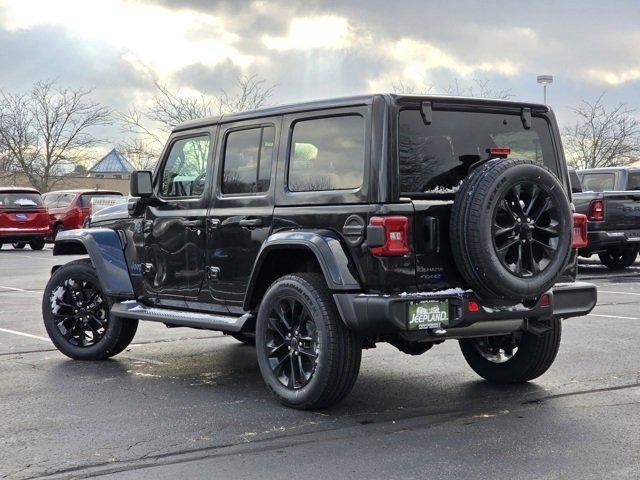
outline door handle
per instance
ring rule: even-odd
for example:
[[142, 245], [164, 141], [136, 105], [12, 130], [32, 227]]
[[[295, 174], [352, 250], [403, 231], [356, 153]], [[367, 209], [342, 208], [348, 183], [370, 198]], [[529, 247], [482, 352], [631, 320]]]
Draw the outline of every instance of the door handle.
[[261, 218], [254, 218], [250, 219], [243, 219], [238, 222], [241, 227], [246, 228], [254, 228], [259, 227], [263, 225], [263, 222]]
[[204, 227], [204, 220], [202, 219], [198, 219], [194, 220], [187, 220], [183, 221], [183, 225], [187, 228], [193, 229], [200, 228]]

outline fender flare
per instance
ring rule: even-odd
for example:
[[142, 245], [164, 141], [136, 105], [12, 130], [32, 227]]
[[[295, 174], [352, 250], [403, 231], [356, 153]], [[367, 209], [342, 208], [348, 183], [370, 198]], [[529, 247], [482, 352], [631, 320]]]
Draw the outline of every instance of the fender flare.
[[90, 229], [81, 229], [62, 231], [55, 240], [53, 255], [69, 255], [88, 254], [91, 260], [103, 289], [108, 296], [129, 299], [135, 299], [134, 292], [123, 248], [123, 244], [120, 237], [116, 231], [106, 228], [94, 228]]
[[252, 297], [263, 263], [270, 253], [275, 250], [291, 248], [301, 248], [312, 252], [317, 259], [330, 290], [347, 291], [360, 290], [362, 287], [356, 275], [349, 267], [352, 262], [339, 237], [336, 233], [329, 230], [290, 230], [275, 233], [269, 236], [262, 246], [254, 263], [245, 296], [244, 304], [246, 308]]

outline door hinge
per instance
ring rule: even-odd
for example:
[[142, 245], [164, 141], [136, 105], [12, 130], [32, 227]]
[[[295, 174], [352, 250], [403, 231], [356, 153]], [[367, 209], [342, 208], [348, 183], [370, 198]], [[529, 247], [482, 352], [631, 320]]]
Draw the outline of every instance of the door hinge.
[[207, 267], [207, 275], [208, 279], [215, 281], [219, 280], [220, 271], [220, 267]]

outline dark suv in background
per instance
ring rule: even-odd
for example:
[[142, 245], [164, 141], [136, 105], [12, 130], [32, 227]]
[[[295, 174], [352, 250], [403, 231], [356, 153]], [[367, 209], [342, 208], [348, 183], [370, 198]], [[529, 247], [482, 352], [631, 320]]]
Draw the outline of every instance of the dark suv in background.
[[137, 198], [121, 216], [110, 216], [89, 229], [60, 232], [53, 254], [88, 254], [89, 258], [55, 267], [42, 299], [44, 322], [52, 341], [64, 354], [77, 359], [103, 359], [121, 352], [133, 338], [139, 320], [222, 331], [255, 346], [263, 380], [282, 403], [297, 408], [317, 408], [337, 403], [349, 393], [358, 375], [362, 350], [386, 341], [407, 354], [419, 355], [448, 339], [458, 340], [466, 361], [482, 377], [500, 383], [523, 382], [538, 377], [551, 366], [560, 345], [561, 319], [586, 314], [596, 305], [596, 287], [575, 281], [577, 248], [586, 246], [586, 218], [571, 212], [569, 179], [554, 115], [545, 105], [442, 97], [371, 95], [286, 106], [189, 122], [174, 129], [155, 172], [133, 172], [130, 193]]

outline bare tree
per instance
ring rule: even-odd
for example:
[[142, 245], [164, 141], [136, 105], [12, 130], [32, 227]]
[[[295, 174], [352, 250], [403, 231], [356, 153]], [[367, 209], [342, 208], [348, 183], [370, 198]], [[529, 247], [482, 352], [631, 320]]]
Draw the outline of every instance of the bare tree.
[[145, 155], [152, 155], [159, 152], [164, 144], [167, 136], [176, 125], [187, 121], [214, 115], [220, 115], [259, 108], [265, 106], [272, 96], [277, 85], [267, 85], [265, 80], [253, 75], [249, 76], [241, 75], [237, 78], [235, 88], [230, 93], [224, 90], [217, 96], [213, 96], [203, 93], [196, 95], [182, 95], [179, 90], [172, 90], [166, 85], [154, 81], [156, 92], [149, 107], [143, 111], [133, 108], [118, 115], [124, 131], [143, 141], [148, 149]]
[[32, 185], [42, 191], [49, 191], [59, 179], [59, 175], [68, 170], [73, 170], [76, 164], [86, 159], [89, 150], [101, 142], [89, 132], [93, 127], [110, 124], [111, 110], [90, 100], [91, 90], [77, 89], [58, 89], [54, 81], [40, 81], [33, 86], [30, 92], [23, 94], [13, 94], [0, 91], [0, 151], [6, 152], [10, 171], [23, 173]]
[[157, 147], [155, 143], [139, 139], [129, 139], [119, 144], [116, 148], [129, 162], [136, 170], [152, 170], [157, 162], [161, 151], [155, 147]]
[[636, 116], [636, 112], [625, 103], [621, 103], [610, 109], [606, 108], [603, 100], [606, 92], [604, 92], [594, 101], [583, 101], [573, 110], [578, 118], [574, 126], [565, 128], [563, 132], [564, 142], [569, 164], [576, 168], [592, 168], [628, 165], [640, 160], [640, 122]]
[[459, 96], [483, 98], [504, 99], [508, 99], [513, 97], [513, 95], [509, 89], [495, 89], [490, 86], [490, 81], [487, 79], [482, 79], [477, 77], [473, 79], [471, 83], [465, 85], [461, 84], [458, 78], [454, 78], [453, 82], [443, 89], [444, 93], [448, 95]]
[[421, 85], [410, 85], [406, 83], [401, 79], [397, 81], [392, 83], [392, 91], [395, 93], [407, 95], [427, 95], [433, 92], [433, 86]]

